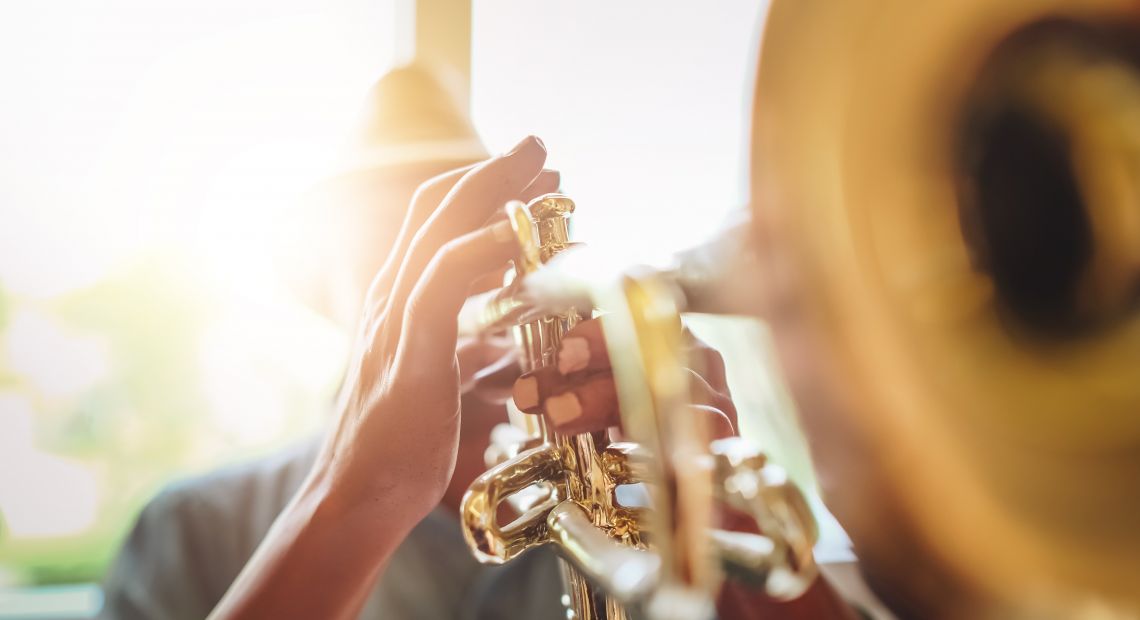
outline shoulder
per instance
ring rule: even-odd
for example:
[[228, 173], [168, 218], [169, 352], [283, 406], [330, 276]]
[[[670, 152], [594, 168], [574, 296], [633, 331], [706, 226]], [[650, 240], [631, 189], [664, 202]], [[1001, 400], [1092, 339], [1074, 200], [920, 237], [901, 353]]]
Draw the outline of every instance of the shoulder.
[[172, 483], [156, 495], [139, 514], [105, 580], [105, 618], [157, 617], [204, 617], [217, 602], [252, 554], [278, 514], [287, 503], [306, 475], [315, 456], [316, 442], [306, 443], [265, 458]]
[[232, 526], [240, 524], [252, 530], [267, 529], [272, 522], [289, 501], [309, 472], [316, 455], [317, 441], [311, 440], [263, 458], [219, 469], [210, 473], [177, 481], [169, 485], [158, 494], [146, 509], [170, 517], [206, 521], [217, 520]]

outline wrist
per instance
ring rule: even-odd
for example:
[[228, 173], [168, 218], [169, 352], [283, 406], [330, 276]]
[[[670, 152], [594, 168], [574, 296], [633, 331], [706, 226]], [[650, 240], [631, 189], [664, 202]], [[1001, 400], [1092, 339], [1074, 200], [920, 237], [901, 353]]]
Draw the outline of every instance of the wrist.
[[333, 475], [333, 468], [317, 466], [302, 485], [289, 508], [314, 532], [328, 532], [343, 541], [344, 553], [359, 553], [374, 557], [378, 563], [383, 561], [403, 540], [424, 515], [415, 511], [415, 504], [407, 499], [417, 494], [402, 481], [384, 482], [382, 474], [377, 474], [374, 479], [364, 482]]
[[372, 521], [370, 525], [327, 484], [327, 479], [315, 472], [303, 484], [283, 511], [211, 616], [217, 618], [278, 617], [282, 618], [353, 617], [392, 554], [406, 533]]

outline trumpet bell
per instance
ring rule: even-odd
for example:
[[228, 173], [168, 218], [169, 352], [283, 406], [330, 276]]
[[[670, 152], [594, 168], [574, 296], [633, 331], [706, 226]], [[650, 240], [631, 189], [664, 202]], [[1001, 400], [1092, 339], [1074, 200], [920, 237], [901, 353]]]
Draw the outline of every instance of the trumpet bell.
[[[827, 3], [773, 0], [764, 28], [753, 111], [751, 184], [754, 233], [765, 294], [761, 305], [813, 444], [827, 502], [849, 532], [872, 578], [897, 594], [899, 608], [963, 615], [960, 601], [985, 601], [999, 608], [1069, 610], [1093, 603], [1135, 610], [1140, 604], [1140, 536], [1135, 528], [1140, 508], [1140, 366], [1140, 3], [1133, 0], [970, 0]], [[915, 557], [935, 558], [916, 571]]]

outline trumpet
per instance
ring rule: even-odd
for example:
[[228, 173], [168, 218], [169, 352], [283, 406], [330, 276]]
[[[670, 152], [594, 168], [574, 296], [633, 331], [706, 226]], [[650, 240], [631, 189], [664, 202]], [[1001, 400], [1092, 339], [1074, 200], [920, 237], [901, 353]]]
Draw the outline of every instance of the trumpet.
[[[603, 309], [626, 442], [609, 442], [604, 434], [559, 436], [538, 417], [517, 414], [523, 433], [487, 452], [494, 466], [473, 484], [463, 504], [462, 527], [479, 560], [500, 564], [535, 546], [553, 545], [565, 561], [568, 618], [707, 617], [716, 585], [728, 573], [750, 578], [775, 598], [795, 597], [817, 573], [811, 552], [817, 529], [801, 492], [744, 439], [709, 443], [685, 416], [679, 313], [749, 311], [769, 323], [791, 395], [817, 431], [842, 438], [812, 456], [835, 483], [827, 500], [876, 580], [875, 588], [914, 617], [1134, 617], [1138, 608], [1140, 496], [1130, 491], [1140, 472], [1140, 219], [1140, 4], [1135, 0], [973, 0], [829, 4], [773, 0], [765, 13], [751, 122], [751, 249], [757, 256], [750, 285], [724, 286], [725, 260], [701, 270], [700, 254], [686, 256], [678, 269], [630, 272], [607, 279], [575, 277], [568, 222], [574, 203], [554, 195], [509, 209], [520, 245], [515, 279], [474, 308], [476, 330], [515, 333], [527, 370], [550, 364], [560, 336], [576, 322]], [[717, 531], [710, 518], [716, 501], [744, 509], [763, 535]], [[621, 505], [613, 491], [632, 482], [646, 483], [650, 508]], [[521, 516], [502, 526], [495, 509], [505, 501]]]
[[[569, 219], [576, 206], [567, 196], [553, 194], [506, 207], [519, 245], [512, 279], [500, 290], [469, 305], [461, 322], [481, 333], [513, 332], [526, 371], [553, 364], [560, 338], [577, 323], [604, 308], [606, 337], [618, 393], [623, 430], [630, 441], [611, 442], [605, 433], [562, 434], [553, 430], [541, 416], [512, 412], [516, 430], [487, 450], [489, 470], [472, 483], [461, 504], [463, 536], [480, 562], [498, 565], [540, 545], [553, 545], [561, 555], [567, 617], [585, 620], [623, 620], [634, 616], [658, 619], [711, 617], [716, 587], [727, 572], [741, 575], [776, 598], [793, 598], [803, 593], [817, 575], [812, 550], [819, 532], [803, 493], [751, 443], [739, 437], [710, 442], [703, 429], [689, 413], [680, 313], [708, 300], [695, 280], [664, 271], [623, 274], [607, 283], [571, 278], [552, 265], [571, 248]], [[760, 534], [724, 531], [713, 527], [714, 506], [720, 501], [754, 518]], [[617, 487], [641, 483], [648, 493], [648, 506], [627, 506], [618, 501]], [[499, 507], [507, 501], [520, 515], [508, 524], [498, 523]]]

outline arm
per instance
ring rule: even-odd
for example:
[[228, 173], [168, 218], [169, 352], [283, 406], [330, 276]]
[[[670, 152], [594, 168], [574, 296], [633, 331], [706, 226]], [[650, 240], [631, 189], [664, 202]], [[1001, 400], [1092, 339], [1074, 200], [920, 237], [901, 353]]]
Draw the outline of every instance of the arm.
[[215, 618], [272, 617], [355, 617], [384, 563], [410, 530], [407, 511], [396, 505], [384, 511], [355, 510], [337, 498], [319, 474], [310, 477], [275, 522], [269, 533], [211, 616]]
[[553, 191], [558, 185], [558, 174], [542, 169], [546, 153], [543, 144], [533, 137], [523, 141], [512, 151], [471, 168], [435, 178], [418, 191], [394, 251], [372, 285], [358, 342], [338, 408], [338, 417], [308, 478], [211, 615], [215, 619], [266, 618], [346, 618], [354, 616], [391, 555], [412, 528], [440, 502], [454, 469], [459, 431], [459, 380], [455, 355], [457, 335], [456, 318], [470, 283], [482, 274], [502, 266], [516, 250], [506, 222], [483, 226], [504, 203]]

